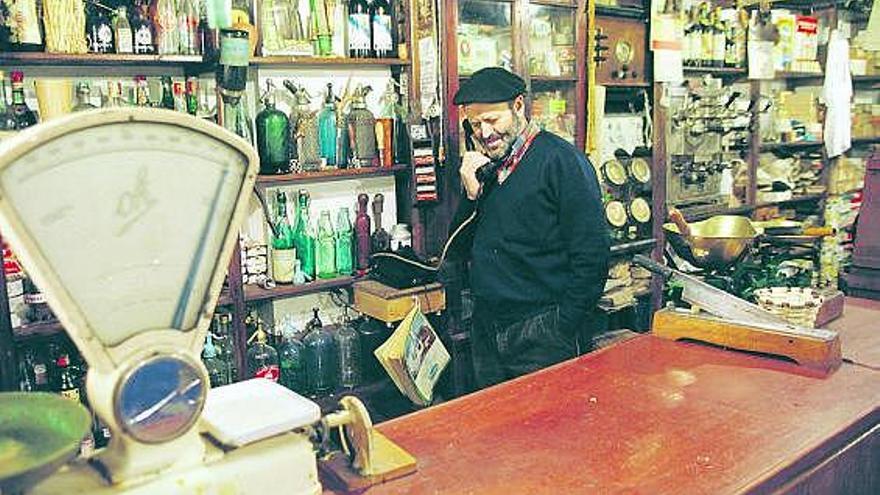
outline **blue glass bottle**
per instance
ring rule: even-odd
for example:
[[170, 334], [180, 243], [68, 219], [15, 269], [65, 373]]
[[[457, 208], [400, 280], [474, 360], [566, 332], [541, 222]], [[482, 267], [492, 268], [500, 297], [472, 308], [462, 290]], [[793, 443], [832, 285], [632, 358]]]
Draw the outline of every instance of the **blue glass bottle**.
[[323, 107], [319, 113], [318, 118], [320, 154], [321, 158], [325, 160], [325, 165], [329, 167], [336, 167], [337, 136], [336, 115], [336, 105], [335, 98], [332, 87], [332, 83], [327, 83], [327, 92]]

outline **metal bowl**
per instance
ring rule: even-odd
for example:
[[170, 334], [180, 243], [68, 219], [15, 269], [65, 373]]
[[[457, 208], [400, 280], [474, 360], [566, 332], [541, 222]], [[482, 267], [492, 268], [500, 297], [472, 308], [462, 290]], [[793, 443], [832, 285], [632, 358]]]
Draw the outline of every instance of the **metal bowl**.
[[735, 263], [746, 253], [748, 248], [752, 245], [759, 234], [748, 218], [739, 216], [721, 215], [700, 222], [696, 222], [689, 225], [691, 231], [689, 236], [683, 236], [675, 224], [669, 223], [664, 224], [663, 228], [670, 243], [677, 254], [695, 266], [705, 269], [714, 270], [723, 270]]

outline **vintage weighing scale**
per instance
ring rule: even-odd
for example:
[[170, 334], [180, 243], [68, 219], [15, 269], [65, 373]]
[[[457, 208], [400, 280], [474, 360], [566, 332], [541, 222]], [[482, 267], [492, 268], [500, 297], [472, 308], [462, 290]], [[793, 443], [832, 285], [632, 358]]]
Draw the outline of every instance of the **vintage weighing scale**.
[[200, 354], [255, 179], [259, 159], [251, 145], [216, 125], [172, 111], [131, 108], [99, 110], [76, 114], [31, 128], [0, 146], [0, 230], [44, 295], [89, 366], [85, 387], [91, 408], [113, 432], [109, 446], [90, 458], [73, 460], [53, 476], [52, 471], [72, 458], [90, 423], [89, 413], [77, 403], [48, 394], [0, 394], [0, 492], [144, 494], [203, 493], [261, 493], [320, 494], [314, 441], [338, 426], [350, 452], [348, 468], [370, 483], [415, 471], [415, 460], [374, 430], [364, 408], [353, 397], [341, 402], [341, 412], [322, 418], [317, 404], [267, 380], [257, 379], [211, 390]]
[[[632, 261], [683, 287], [682, 299], [691, 305], [691, 309], [665, 308], [655, 313], [652, 324], [652, 334], [675, 340], [695, 340], [735, 349], [784, 357], [821, 374], [827, 374], [839, 367], [842, 361], [838, 332], [791, 325], [784, 319], [695, 277], [657, 263], [642, 255], [635, 255]], [[667, 237], [677, 254], [695, 266], [714, 271], [724, 271], [743, 258], [758, 235], [748, 218], [735, 216], [717, 216], [703, 222], [688, 224], [674, 213], [670, 215], [678, 222], [664, 225]]]

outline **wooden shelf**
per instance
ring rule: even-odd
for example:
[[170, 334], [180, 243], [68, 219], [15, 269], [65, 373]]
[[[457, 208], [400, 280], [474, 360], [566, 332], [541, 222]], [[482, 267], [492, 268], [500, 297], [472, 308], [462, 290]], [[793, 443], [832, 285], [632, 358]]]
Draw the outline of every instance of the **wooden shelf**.
[[815, 193], [811, 194], [805, 194], [792, 197], [788, 199], [773, 201], [761, 202], [755, 205], [753, 209], [784, 204], [790, 204], [815, 201], [823, 199], [826, 197], [826, 193]]
[[576, 83], [578, 80], [577, 76], [561, 76], [539, 75], [530, 75], [529, 77], [531, 81], [536, 82], [567, 82]]
[[48, 337], [63, 333], [64, 333], [64, 327], [57, 321], [49, 321], [51, 322], [46, 322], [27, 324], [13, 330], [13, 336], [16, 341], [23, 341], [43, 337]]
[[411, 64], [410, 60], [395, 58], [348, 58], [334, 57], [330, 58], [320, 57], [294, 56], [265, 56], [263, 57], [253, 57], [249, 60], [251, 65], [266, 66], [276, 65], [281, 66], [322, 67], [331, 66], [357, 66], [361, 67], [380, 66], [406, 66]]
[[25, 65], [35, 66], [41, 65], [98, 66], [115, 65], [135, 66], [188, 65], [202, 65], [204, 61], [202, 55], [146, 55], [124, 54], [67, 54], [36, 52], [0, 52], [0, 65], [8, 66]]
[[397, 164], [390, 167], [373, 167], [359, 168], [333, 169], [311, 172], [306, 172], [295, 174], [269, 175], [258, 175], [256, 181], [256, 186], [262, 188], [306, 183], [338, 181], [352, 179], [371, 177], [378, 177], [389, 176], [409, 169], [409, 165], [405, 164]]
[[607, 88], [620, 89], [624, 89], [633, 88], [635, 89], [648, 88], [652, 85], [647, 82], [632, 82], [624, 80], [619, 81], [613, 81], [605, 83], [604, 86]]
[[827, 196], [827, 193], [800, 194], [784, 200], [760, 202], [754, 205], [743, 205], [735, 207], [711, 206], [684, 208], [681, 209], [687, 221], [691, 222], [703, 220], [716, 215], [740, 215], [750, 213], [756, 209], [766, 207], [787, 204], [791, 204], [815, 201], [823, 199]]
[[880, 74], [876, 75], [872, 75], [852, 76], [853, 82], [857, 84], [863, 83], [867, 84], [874, 83], [880, 83]]
[[775, 79], [796, 80], [805, 80], [824, 79], [824, 73], [790, 72], [776, 72]]
[[735, 78], [744, 77], [748, 74], [745, 68], [732, 68], [726, 67], [722, 68], [710, 67], [684, 67], [684, 73], [687, 75], [702, 75], [706, 74], [724, 78], [725, 77], [730, 77]]
[[656, 239], [652, 238], [650, 239], [643, 239], [611, 246], [610, 251], [611, 256], [621, 256], [634, 253], [642, 252], [653, 248], [656, 243]]
[[635, 19], [646, 19], [647, 17], [646, 9], [634, 7], [622, 7], [599, 5], [595, 5], [595, 15], [613, 17]]
[[852, 138], [852, 145], [855, 146], [861, 145], [880, 144], [880, 136], [876, 137], [868, 138]]
[[810, 148], [822, 146], [824, 145], [824, 141], [797, 141], [799, 142], [777, 143], [762, 143], [760, 146], [760, 152], [767, 152], [779, 150], [789, 150]]
[[246, 301], [251, 302], [260, 301], [299, 296], [321, 292], [329, 291], [333, 289], [349, 287], [354, 282], [355, 278], [351, 276], [347, 276], [330, 279], [321, 279], [302, 285], [279, 285], [272, 289], [264, 289], [260, 287], [252, 285], [244, 285], [244, 297]]

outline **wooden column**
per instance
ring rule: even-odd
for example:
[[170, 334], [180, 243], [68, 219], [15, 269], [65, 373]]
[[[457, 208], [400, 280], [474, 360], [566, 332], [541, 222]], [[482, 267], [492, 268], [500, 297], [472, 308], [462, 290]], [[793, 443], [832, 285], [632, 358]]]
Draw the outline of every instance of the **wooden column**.
[[[0, 303], [0, 308], [4, 308], [0, 313], [0, 391], [14, 391], [18, 390], [17, 363], [14, 340], [9, 307], [5, 273], [5, 270], [0, 269]], [[0, 245], [2, 245], [2, 238], [0, 238]]]

